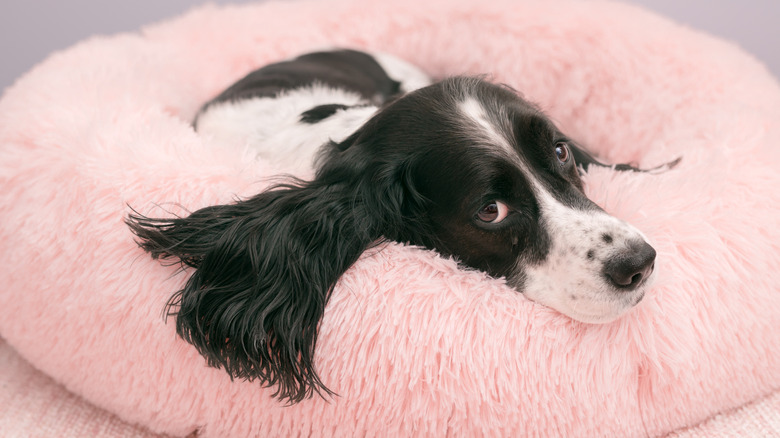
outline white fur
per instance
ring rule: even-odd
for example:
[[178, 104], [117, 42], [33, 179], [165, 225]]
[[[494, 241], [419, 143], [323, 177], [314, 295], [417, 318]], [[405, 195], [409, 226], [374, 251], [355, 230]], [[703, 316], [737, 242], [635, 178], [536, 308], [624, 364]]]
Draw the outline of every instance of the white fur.
[[[377, 108], [368, 104], [360, 95], [322, 85], [315, 85], [286, 92], [274, 97], [257, 98], [214, 104], [201, 113], [197, 120], [197, 130], [207, 141], [240, 148], [251, 148], [259, 159], [267, 161], [276, 167], [294, 174], [303, 174], [311, 171], [318, 149], [330, 140], [341, 141], [363, 124], [376, 112]], [[301, 114], [316, 106], [325, 104], [367, 105], [363, 107], [340, 110], [313, 126], [300, 122]]]
[[372, 52], [371, 54], [375, 60], [385, 71], [389, 77], [401, 83], [401, 91], [407, 93], [431, 84], [431, 79], [417, 67], [392, 55], [379, 52]]
[[495, 121], [490, 121], [486, 111], [476, 98], [468, 97], [459, 104], [460, 111], [479, 127], [479, 132], [472, 132], [471, 135], [478, 134], [486, 144], [499, 147], [503, 156], [513, 161], [517, 160], [517, 153], [512, 145], [504, 136], [501, 129], [495, 125]]

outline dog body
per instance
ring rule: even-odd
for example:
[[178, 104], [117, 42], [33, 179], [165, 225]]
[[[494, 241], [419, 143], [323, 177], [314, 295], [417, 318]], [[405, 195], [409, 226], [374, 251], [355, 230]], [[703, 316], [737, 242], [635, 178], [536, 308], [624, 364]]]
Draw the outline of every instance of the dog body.
[[464, 266], [484, 270], [536, 301], [581, 321], [599, 323], [614, 320], [642, 300], [654, 270], [655, 251], [638, 230], [606, 213], [583, 195], [578, 166], [601, 165], [573, 143], [537, 108], [509, 89], [474, 77], [455, 77], [431, 84], [421, 71], [397, 59], [351, 51], [332, 51], [306, 55], [255, 71], [204, 106], [196, 121], [197, 130], [212, 141], [252, 146], [263, 159], [303, 173], [312, 167], [317, 171], [310, 181], [295, 180], [233, 204], [207, 207], [183, 218], [153, 219], [133, 214], [128, 221], [143, 248], [156, 258], [172, 258], [196, 269], [184, 289], [170, 300], [176, 309], [178, 333], [196, 346], [212, 365], [224, 367], [232, 376], [261, 379], [266, 385], [278, 385], [276, 396], [296, 402], [316, 391], [330, 393], [317, 376], [312, 360], [317, 326], [334, 284], [365, 249], [385, 239], [427, 247], [458, 259]]
[[387, 100], [431, 84], [430, 79], [417, 68], [393, 56], [379, 53], [370, 54], [349, 50], [312, 53], [266, 66], [251, 73], [202, 107], [194, 124], [200, 134], [216, 143], [250, 146], [259, 158], [281, 169], [297, 175], [309, 173], [315, 166], [314, 160], [318, 151], [329, 141], [339, 142], [362, 126]]

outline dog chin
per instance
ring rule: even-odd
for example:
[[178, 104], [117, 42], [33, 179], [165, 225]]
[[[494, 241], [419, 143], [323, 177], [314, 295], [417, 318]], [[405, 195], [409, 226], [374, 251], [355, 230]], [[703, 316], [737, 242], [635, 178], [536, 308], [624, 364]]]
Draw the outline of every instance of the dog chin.
[[[605, 324], [613, 322], [619, 319], [642, 302], [656, 275], [651, 274], [640, 286], [631, 291], [622, 291], [606, 285], [599, 287], [594, 287], [590, 293], [584, 293], [582, 288], [570, 288], [564, 285], [550, 288], [544, 291], [531, 287], [526, 282], [525, 295], [531, 300], [555, 310], [576, 321], [589, 324]], [[570, 292], [576, 289], [576, 292]]]
[[601, 312], [594, 313], [582, 312], [577, 309], [570, 308], [565, 310], [561, 310], [561, 312], [576, 321], [589, 324], [605, 324], [613, 322], [619, 319], [636, 305], [616, 305]]
[[[613, 322], [619, 319], [641, 303], [646, 295], [652, 275], [641, 286], [634, 290], [629, 292], [617, 291], [611, 290], [606, 292], [598, 293], [599, 297], [589, 299], [590, 302], [580, 302], [585, 299], [581, 299], [573, 302], [570, 301], [564, 304], [563, 308], [557, 310], [575, 320], [583, 323], [594, 324], [605, 324]], [[600, 298], [606, 294], [606, 298]]]

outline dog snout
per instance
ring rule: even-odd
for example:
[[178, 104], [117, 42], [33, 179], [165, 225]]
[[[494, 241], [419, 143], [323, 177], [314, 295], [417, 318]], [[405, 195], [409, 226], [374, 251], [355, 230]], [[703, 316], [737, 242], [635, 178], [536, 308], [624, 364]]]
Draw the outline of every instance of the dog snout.
[[655, 249], [643, 240], [633, 240], [623, 249], [607, 261], [604, 266], [604, 273], [611, 284], [620, 290], [627, 291], [634, 290], [648, 278], [653, 272], [656, 255]]

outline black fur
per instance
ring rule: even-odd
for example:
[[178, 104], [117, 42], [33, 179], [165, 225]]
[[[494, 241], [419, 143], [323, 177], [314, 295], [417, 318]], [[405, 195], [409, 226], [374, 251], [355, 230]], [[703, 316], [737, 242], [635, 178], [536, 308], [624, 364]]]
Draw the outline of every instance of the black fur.
[[320, 105], [304, 112], [300, 116], [300, 120], [302, 123], [313, 124], [317, 123], [331, 116], [340, 110], [350, 108], [349, 106], [341, 104], [327, 104], [325, 105]]
[[377, 227], [367, 209], [366, 201], [353, 202], [353, 191], [347, 178], [333, 185], [324, 180], [280, 186], [238, 203], [204, 208], [185, 218], [158, 220], [132, 215], [128, 222], [141, 241], [141, 246], [155, 258], [176, 259], [195, 270], [183, 289], [172, 298], [168, 305], [176, 316], [177, 333], [195, 346], [211, 366], [222, 367], [233, 377], [248, 379], [258, 378], [267, 386], [277, 386], [274, 396], [295, 403], [317, 391], [323, 395], [331, 393], [322, 383], [314, 369], [314, 348], [317, 336], [317, 326], [336, 280], [378, 237]]
[[262, 97], [273, 97], [285, 91], [311, 85], [316, 83], [346, 90], [357, 93], [367, 100], [379, 104], [398, 94], [400, 90], [400, 83], [390, 78], [372, 56], [362, 52], [351, 50], [339, 50], [335, 51], [309, 53], [290, 60], [268, 65], [252, 72], [232, 85], [215, 98], [206, 104], [203, 109], [213, 104]]

